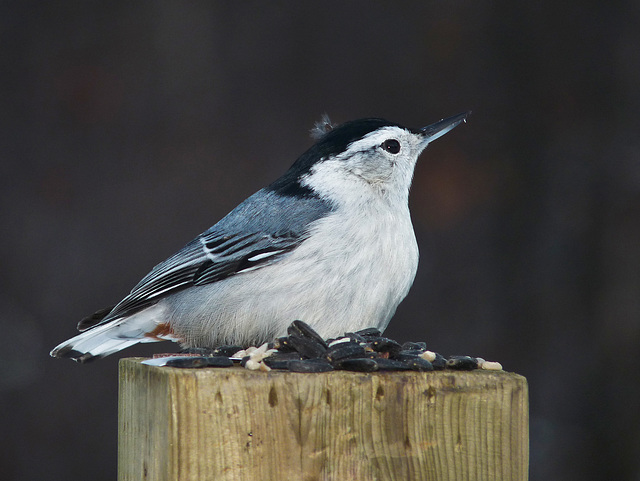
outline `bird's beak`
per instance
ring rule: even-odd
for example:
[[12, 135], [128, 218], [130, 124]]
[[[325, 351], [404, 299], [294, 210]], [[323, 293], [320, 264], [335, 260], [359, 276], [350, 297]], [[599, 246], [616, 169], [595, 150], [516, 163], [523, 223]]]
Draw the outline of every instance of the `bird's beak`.
[[461, 123], [466, 121], [467, 117], [472, 113], [469, 111], [444, 119], [420, 129], [419, 132], [423, 137], [423, 144], [425, 147], [429, 143], [444, 135], [456, 127]]

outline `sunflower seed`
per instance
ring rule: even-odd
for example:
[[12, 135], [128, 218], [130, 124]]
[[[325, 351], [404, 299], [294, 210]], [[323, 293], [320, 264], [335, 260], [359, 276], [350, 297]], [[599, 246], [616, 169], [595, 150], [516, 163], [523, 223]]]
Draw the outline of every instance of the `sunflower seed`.
[[229, 367], [233, 366], [233, 362], [228, 357], [222, 356], [217, 356], [213, 357], [179, 357], [167, 360], [166, 366], [181, 368], [194, 368], [217, 367]]
[[388, 353], [391, 355], [395, 354], [401, 351], [402, 349], [401, 345], [397, 342], [388, 338], [380, 337], [373, 339], [370, 343], [370, 345], [374, 351], [384, 353]]
[[451, 356], [447, 362], [446, 361], [446, 366], [451, 369], [460, 370], [473, 370], [478, 368], [478, 363], [477, 358], [468, 356]]
[[379, 329], [375, 328], [367, 328], [355, 332], [355, 334], [359, 335], [366, 338], [370, 338], [379, 337], [381, 336], [381, 332]]
[[230, 357], [234, 355], [238, 351], [242, 350], [242, 346], [234, 345], [226, 345], [224, 346], [220, 346], [216, 348], [213, 352], [214, 356], [225, 356]]
[[376, 360], [368, 358], [352, 358], [350, 359], [345, 359], [336, 363], [336, 369], [351, 371], [362, 372], [372, 372], [377, 371], [379, 367]]
[[365, 354], [365, 349], [360, 344], [352, 342], [342, 343], [335, 345], [331, 346], [326, 352], [326, 357], [328, 361], [333, 362], [348, 358], [352, 358], [363, 357]]
[[324, 339], [314, 330], [307, 324], [300, 320], [296, 320], [288, 327], [287, 332], [290, 336], [298, 336], [312, 339], [327, 349], [327, 345]]
[[393, 359], [398, 360], [404, 362], [417, 358], [420, 358], [420, 352], [416, 350], [403, 350], [396, 353], [392, 356]]
[[435, 370], [431, 362], [420, 357], [415, 357], [415, 358], [407, 360], [406, 363], [411, 370], [423, 372], [431, 371]]
[[442, 355], [438, 353], [434, 353], [435, 357], [431, 362], [435, 370], [442, 370], [446, 368], [447, 366], [447, 360]]
[[375, 360], [374, 360], [378, 365], [378, 370], [383, 371], [401, 371], [408, 370], [411, 368], [405, 363], [397, 360], [391, 359], [380, 358]]
[[317, 359], [308, 359], [304, 360], [294, 360], [288, 361], [288, 369], [293, 372], [306, 373], [314, 373], [331, 371], [333, 370], [333, 366], [325, 360]]
[[299, 353], [304, 357], [312, 359], [323, 357], [327, 350], [325, 346], [317, 342], [316, 340], [309, 337], [304, 337], [296, 335], [289, 335], [289, 344]]

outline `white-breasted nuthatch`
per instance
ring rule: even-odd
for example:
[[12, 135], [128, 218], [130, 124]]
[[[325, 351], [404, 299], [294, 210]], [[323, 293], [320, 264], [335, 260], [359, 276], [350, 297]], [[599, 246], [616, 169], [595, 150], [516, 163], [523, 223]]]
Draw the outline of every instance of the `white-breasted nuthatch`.
[[348, 122], [334, 128], [321, 127], [323, 134], [311, 148], [301, 155], [282, 177], [245, 200], [220, 221], [156, 267], [119, 303], [80, 321], [77, 328], [83, 332], [52, 349], [51, 355], [83, 362], [108, 355], [140, 342], [173, 340], [185, 347], [214, 347], [222, 344], [257, 345], [285, 334], [287, 326], [295, 319], [301, 319], [326, 338], [372, 326], [384, 330], [413, 283], [418, 263], [418, 251], [408, 206], [408, 195], [418, 156], [428, 144], [466, 120], [468, 113], [463, 113], [415, 130], [376, 117]]

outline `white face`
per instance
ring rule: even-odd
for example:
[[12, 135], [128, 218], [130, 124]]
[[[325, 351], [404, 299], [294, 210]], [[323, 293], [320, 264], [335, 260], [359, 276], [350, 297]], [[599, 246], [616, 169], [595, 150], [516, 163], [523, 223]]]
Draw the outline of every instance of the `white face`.
[[321, 195], [339, 203], [361, 200], [365, 200], [373, 195], [407, 200], [417, 158], [427, 145], [427, 139], [423, 136], [395, 126], [387, 126], [376, 130], [349, 145], [347, 150], [334, 158], [319, 163], [312, 168], [309, 174], [303, 177], [302, 183], [312, 188]]

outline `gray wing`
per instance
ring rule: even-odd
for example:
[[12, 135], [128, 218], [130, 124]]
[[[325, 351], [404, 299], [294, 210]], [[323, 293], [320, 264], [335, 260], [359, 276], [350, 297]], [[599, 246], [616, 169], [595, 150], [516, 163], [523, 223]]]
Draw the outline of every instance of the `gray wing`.
[[331, 210], [330, 205], [315, 196], [293, 197], [285, 196], [263, 189], [247, 199], [218, 223], [193, 240], [171, 257], [158, 265], [132, 289], [131, 293], [118, 304], [102, 319], [88, 318], [80, 323], [79, 328], [85, 329], [120, 317], [124, 317], [155, 303], [165, 296], [188, 287], [216, 282], [233, 275], [273, 264], [300, 245], [308, 236], [310, 225], [315, 221], [327, 215]]

